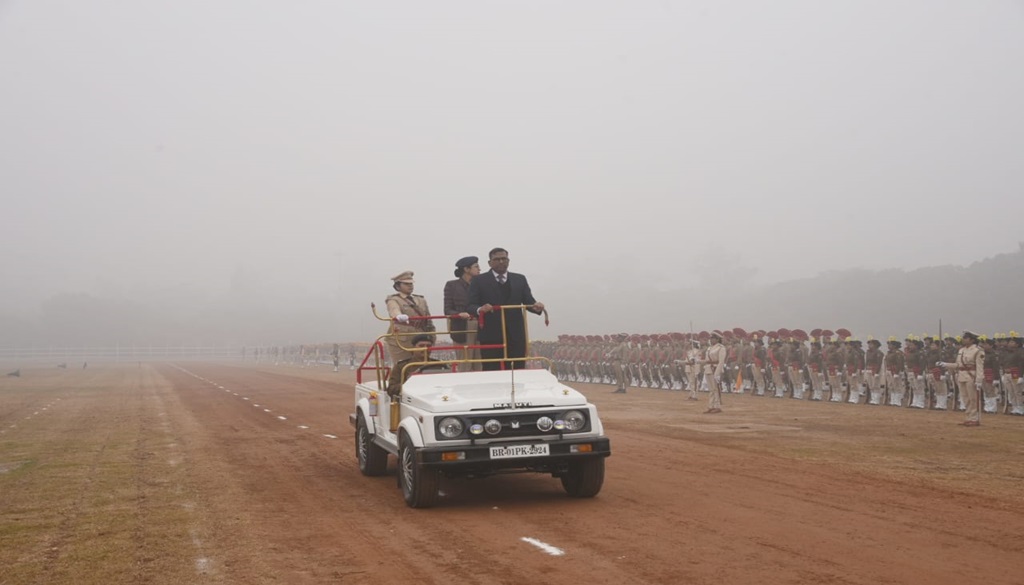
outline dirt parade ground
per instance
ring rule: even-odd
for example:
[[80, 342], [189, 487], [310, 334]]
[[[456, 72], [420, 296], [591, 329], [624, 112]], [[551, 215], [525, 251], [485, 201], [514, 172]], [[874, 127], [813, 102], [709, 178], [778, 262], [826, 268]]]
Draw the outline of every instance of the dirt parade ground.
[[115, 584], [164, 583], [521, 584], [525, 583], [656, 584], [828, 583], [833, 584], [1021, 584], [1024, 574], [1024, 417], [984, 415], [981, 428], [958, 427], [963, 414], [725, 394], [723, 414], [703, 416], [704, 402], [687, 402], [685, 392], [638, 389], [612, 395], [608, 386], [577, 384], [599, 408], [612, 445], [603, 491], [594, 499], [567, 498], [558, 480], [542, 475], [507, 475], [478, 480], [442, 480], [440, 505], [423, 511], [407, 508], [396, 485], [393, 457], [387, 477], [364, 477], [358, 471], [349, 421], [355, 372], [253, 364], [89, 364], [88, 368], [21, 367], [21, 377], [0, 377], [0, 585], [35, 583]]

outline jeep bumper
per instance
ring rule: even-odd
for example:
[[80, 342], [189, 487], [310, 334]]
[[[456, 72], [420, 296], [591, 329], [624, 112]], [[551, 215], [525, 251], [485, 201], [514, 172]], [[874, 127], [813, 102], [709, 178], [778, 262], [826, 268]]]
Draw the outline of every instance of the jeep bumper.
[[[595, 457], [606, 457], [611, 455], [609, 438], [602, 437], [589, 439], [579, 438], [543, 441], [548, 447], [549, 455], [491, 459], [491, 447], [506, 447], [510, 443], [497, 443], [425, 447], [417, 450], [417, 461], [427, 467], [436, 468], [449, 475], [468, 475], [480, 473], [492, 473], [498, 470], [524, 469], [533, 471], [557, 473], [566, 470], [572, 461]], [[529, 441], [521, 441], [514, 444], [527, 444]]]

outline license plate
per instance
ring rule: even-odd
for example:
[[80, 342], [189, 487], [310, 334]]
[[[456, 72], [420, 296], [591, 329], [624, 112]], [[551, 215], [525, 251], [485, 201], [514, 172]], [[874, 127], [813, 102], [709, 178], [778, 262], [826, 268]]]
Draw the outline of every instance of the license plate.
[[494, 446], [490, 447], [490, 458], [495, 459], [514, 458], [540, 456], [549, 456], [549, 445], [545, 443], [540, 444], [501, 446]]

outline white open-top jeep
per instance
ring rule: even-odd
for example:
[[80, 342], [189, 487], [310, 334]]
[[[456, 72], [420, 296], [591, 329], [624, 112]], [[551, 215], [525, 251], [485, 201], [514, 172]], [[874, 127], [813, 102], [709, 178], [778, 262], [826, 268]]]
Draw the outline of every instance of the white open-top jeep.
[[[382, 338], [392, 337], [400, 341], [409, 334], [388, 332], [373, 345], [357, 371], [353, 411], [348, 418], [355, 429], [355, 447], [360, 471], [369, 477], [386, 474], [389, 453], [398, 459], [398, 483], [407, 504], [415, 508], [431, 507], [438, 501], [440, 477], [480, 478], [500, 473], [527, 472], [547, 473], [559, 479], [570, 497], [594, 497], [603, 485], [605, 458], [610, 455], [610, 446], [596, 409], [581, 393], [561, 383], [548, 369], [505, 369], [493, 371], [469, 371], [469, 364], [488, 360], [463, 359], [474, 346], [436, 346], [429, 349], [455, 352], [455, 359], [428, 362], [433, 366], [446, 366], [445, 371], [418, 369], [427, 364], [426, 359], [404, 363], [402, 377], [408, 376], [398, 391], [387, 392], [390, 369], [384, 366]], [[529, 365], [552, 367], [547, 358], [522, 358]], [[526, 307], [500, 307], [502, 310], [520, 310]]]

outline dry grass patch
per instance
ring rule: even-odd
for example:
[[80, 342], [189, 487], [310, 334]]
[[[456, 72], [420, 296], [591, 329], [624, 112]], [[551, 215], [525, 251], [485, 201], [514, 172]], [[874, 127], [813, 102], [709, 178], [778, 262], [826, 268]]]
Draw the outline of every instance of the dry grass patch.
[[[0, 566], [4, 567], [3, 583], [180, 583], [193, 581], [196, 575], [195, 517], [188, 504], [187, 478], [170, 434], [170, 428], [160, 417], [161, 408], [149, 369], [111, 366], [33, 377], [30, 371], [0, 387], [0, 420], [23, 419], [0, 438], [0, 460], [7, 471], [0, 473]], [[53, 403], [52, 407], [40, 412], [39, 405]], [[28, 411], [39, 414], [22, 417]]]

